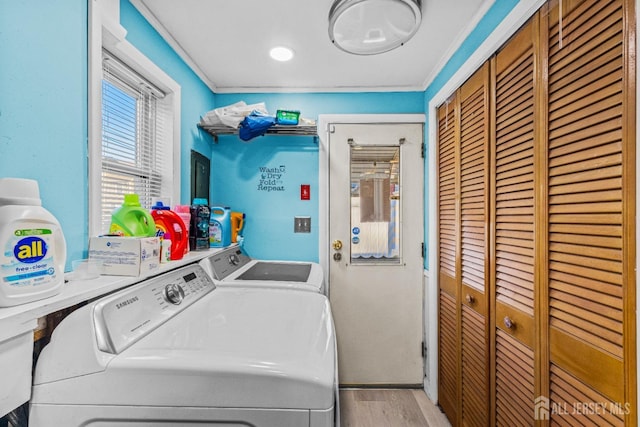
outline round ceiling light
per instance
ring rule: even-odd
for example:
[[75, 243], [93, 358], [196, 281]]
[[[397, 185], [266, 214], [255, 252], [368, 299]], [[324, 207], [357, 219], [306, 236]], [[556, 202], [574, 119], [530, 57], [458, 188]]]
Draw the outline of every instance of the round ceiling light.
[[332, 42], [341, 49], [347, 52], [360, 55], [367, 55], [383, 53], [399, 47], [411, 38], [419, 28], [421, 20], [421, 0], [336, 0], [332, 6], [329, 15], [329, 35]]
[[282, 61], [282, 62], [291, 60], [293, 58], [294, 54], [293, 50], [289, 48], [281, 46], [271, 48], [270, 53], [271, 58], [278, 61]]

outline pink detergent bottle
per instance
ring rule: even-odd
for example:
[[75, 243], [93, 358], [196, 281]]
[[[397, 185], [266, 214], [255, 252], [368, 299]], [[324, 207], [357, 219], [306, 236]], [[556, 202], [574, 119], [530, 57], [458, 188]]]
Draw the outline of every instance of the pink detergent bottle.
[[[189, 231], [191, 220], [191, 205], [175, 205], [173, 210], [183, 221], [187, 229], [187, 240], [189, 237]], [[185, 250], [184, 254], [186, 255], [190, 249], [189, 244], [185, 245]]]

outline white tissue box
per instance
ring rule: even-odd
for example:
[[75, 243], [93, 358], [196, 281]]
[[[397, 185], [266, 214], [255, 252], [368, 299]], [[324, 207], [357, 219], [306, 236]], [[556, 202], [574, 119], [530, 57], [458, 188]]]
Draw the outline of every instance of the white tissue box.
[[158, 269], [160, 265], [160, 239], [157, 237], [123, 237], [101, 236], [99, 237], [91, 237], [89, 244], [89, 259], [97, 259], [103, 261], [102, 274], [107, 275], [136, 276], [143, 275]]

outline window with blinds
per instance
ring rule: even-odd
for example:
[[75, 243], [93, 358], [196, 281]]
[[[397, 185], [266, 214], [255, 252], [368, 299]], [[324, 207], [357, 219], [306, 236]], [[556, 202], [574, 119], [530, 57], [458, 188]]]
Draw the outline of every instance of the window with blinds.
[[123, 204], [123, 194], [137, 193], [143, 207], [150, 208], [153, 198], [167, 193], [164, 188], [170, 184], [163, 181], [163, 171], [171, 167], [169, 150], [165, 149], [166, 136], [164, 130], [167, 119], [167, 109], [163, 100], [165, 94], [143, 77], [107, 51], [103, 49], [102, 112], [101, 168], [101, 193], [100, 204], [101, 232], [108, 232], [112, 211]]

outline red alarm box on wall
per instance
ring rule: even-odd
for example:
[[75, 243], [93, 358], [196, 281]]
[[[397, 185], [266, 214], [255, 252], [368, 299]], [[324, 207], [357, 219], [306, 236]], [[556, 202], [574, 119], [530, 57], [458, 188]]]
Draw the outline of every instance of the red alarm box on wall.
[[300, 188], [300, 199], [303, 200], [310, 200], [310, 185], [308, 184], [302, 184]]

